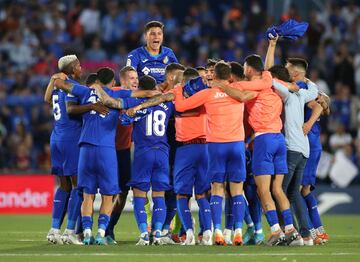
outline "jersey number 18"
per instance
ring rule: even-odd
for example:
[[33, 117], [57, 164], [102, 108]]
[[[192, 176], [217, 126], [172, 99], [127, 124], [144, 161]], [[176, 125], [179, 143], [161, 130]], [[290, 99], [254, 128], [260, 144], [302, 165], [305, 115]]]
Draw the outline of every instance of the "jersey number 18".
[[165, 132], [165, 127], [166, 113], [162, 111], [158, 110], [155, 111], [150, 114], [146, 116], [146, 135], [149, 136], [155, 135], [156, 136], [164, 136]]

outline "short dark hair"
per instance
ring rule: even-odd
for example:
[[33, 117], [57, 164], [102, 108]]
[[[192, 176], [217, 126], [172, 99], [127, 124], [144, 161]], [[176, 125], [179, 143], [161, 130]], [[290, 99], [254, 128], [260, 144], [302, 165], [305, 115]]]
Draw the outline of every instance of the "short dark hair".
[[193, 79], [197, 77], [199, 77], [199, 75], [198, 71], [194, 68], [188, 68], [184, 71], [183, 76], [183, 80], [186, 81]]
[[255, 69], [256, 71], [261, 72], [264, 70], [264, 65], [260, 56], [255, 54], [251, 55], [250, 55], [245, 58], [245, 63], [249, 66]]
[[156, 82], [155, 78], [149, 75], [143, 75], [139, 80], [139, 89], [142, 90], [154, 90], [156, 86]]
[[161, 28], [162, 31], [164, 28], [164, 24], [159, 21], [151, 21], [147, 23], [144, 27], [144, 33], [147, 33], [150, 29], [154, 27], [158, 27]]
[[127, 72], [132, 71], [133, 71], [137, 72], [135, 68], [131, 66], [124, 66], [119, 72], [119, 74], [120, 78], [124, 78]]
[[288, 58], [286, 61], [292, 65], [298, 67], [299, 67], [305, 70], [306, 72], [308, 67], [308, 63], [305, 59], [301, 58]]
[[235, 75], [237, 79], [242, 79], [246, 76], [244, 76], [244, 71], [243, 67], [240, 63], [236, 62], [232, 61], [234, 62], [230, 62], [231, 70], [231, 74]]
[[87, 76], [86, 81], [86, 86], [90, 86], [95, 83], [98, 79], [97, 74], [95, 73], [91, 73]]
[[220, 61], [219, 59], [207, 59], [207, 62], [205, 66], [205, 69], [208, 69], [209, 67], [213, 67], [217, 64], [216, 63]]
[[201, 66], [198, 66], [195, 68], [197, 71], [206, 70], [205, 67]]
[[223, 61], [221, 61], [216, 63], [214, 69], [215, 73], [215, 77], [220, 80], [227, 80], [230, 78], [231, 72], [231, 68], [230, 64]]
[[102, 68], [101, 68], [97, 71], [97, 75], [98, 79], [101, 83], [105, 85], [108, 84], [114, 79], [115, 75], [113, 69], [112, 69], [108, 67], [104, 67]]
[[182, 65], [178, 63], [171, 63], [167, 65], [165, 69], [165, 75], [166, 75], [176, 70], [179, 70], [184, 71], [185, 69], [186, 68]]
[[275, 65], [268, 69], [268, 71], [272, 74], [271, 75], [274, 77], [280, 80], [287, 82], [291, 82], [290, 75], [288, 71], [285, 67], [286, 66], [280, 65]]

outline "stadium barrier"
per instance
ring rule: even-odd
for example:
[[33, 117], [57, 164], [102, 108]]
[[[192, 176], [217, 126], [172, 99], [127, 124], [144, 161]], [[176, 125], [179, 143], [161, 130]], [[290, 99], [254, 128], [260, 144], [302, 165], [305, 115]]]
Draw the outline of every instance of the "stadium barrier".
[[[50, 214], [52, 209], [54, 192], [56, 188], [54, 177], [49, 175], [34, 174], [28, 175], [0, 175], [0, 214]], [[317, 187], [315, 191], [318, 201], [318, 207], [321, 214], [360, 214], [360, 186], [352, 186], [345, 188], [333, 188], [330, 186], [322, 185]], [[133, 207], [132, 203], [133, 197], [131, 190], [126, 201], [125, 211], [132, 211]], [[95, 211], [98, 211], [100, 206], [100, 197], [97, 195], [94, 207]], [[197, 211], [198, 207], [196, 202], [192, 197], [191, 202], [191, 210]]]
[[55, 184], [55, 180], [53, 176], [36, 174], [30, 175], [0, 175], [0, 214], [50, 214], [52, 210], [54, 192]]

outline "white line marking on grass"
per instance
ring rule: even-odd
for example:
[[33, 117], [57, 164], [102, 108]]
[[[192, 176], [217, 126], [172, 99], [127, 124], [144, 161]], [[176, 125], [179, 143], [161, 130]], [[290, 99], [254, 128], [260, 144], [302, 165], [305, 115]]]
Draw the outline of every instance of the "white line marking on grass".
[[229, 256], [238, 257], [247, 256], [251, 257], [264, 256], [322, 256], [326, 255], [331, 256], [349, 256], [360, 255], [360, 253], [216, 253], [212, 254], [200, 253], [193, 253], [189, 254], [179, 253], [165, 253], [161, 254], [157, 253], [145, 253], [141, 254], [135, 253], [68, 253], [70, 254], [62, 253], [23, 253], [19, 254], [9, 253], [0, 254], [0, 257], [12, 257], [39, 256], [43, 256], [47, 257], [58, 256], [130, 256], [128, 257], [135, 256], [154, 256], [158, 257], [171, 256]]

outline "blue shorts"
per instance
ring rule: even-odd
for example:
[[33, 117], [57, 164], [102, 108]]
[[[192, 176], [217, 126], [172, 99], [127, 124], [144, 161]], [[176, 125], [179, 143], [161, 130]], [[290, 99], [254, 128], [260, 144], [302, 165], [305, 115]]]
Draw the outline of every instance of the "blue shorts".
[[238, 142], [218, 143], [208, 143], [209, 162], [207, 176], [213, 182], [222, 183], [226, 181], [239, 183], [245, 181], [246, 177], [246, 164], [245, 149], [245, 145], [243, 141]]
[[116, 151], [118, 167], [118, 179], [119, 185], [121, 192], [128, 192], [130, 188], [128, 185], [127, 185], [131, 178], [131, 156], [130, 147], [129, 149], [117, 150]]
[[195, 194], [202, 194], [210, 189], [210, 181], [207, 177], [208, 157], [208, 149], [207, 144], [189, 144], [187, 145], [179, 146], [176, 151], [174, 169], [174, 189], [175, 193], [179, 194], [192, 195], [193, 191], [193, 186], [195, 189]]
[[116, 152], [115, 148], [109, 147], [98, 146], [87, 144], [81, 144], [80, 149], [79, 166], [78, 185], [85, 193], [90, 194], [96, 194], [99, 188], [100, 194], [105, 195], [117, 195], [120, 191], [118, 181], [118, 176]]
[[152, 187], [152, 191], [160, 192], [170, 190], [171, 188], [169, 184], [169, 149], [160, 147], [155, 147], [137, 150], [135, 146], [134, 159], [132, 169], [132, 173], [130, 183], [129, 181], [128, 186], [136, 188], [143, 191], [148, 192]]
[[78, 173], [79, 150], [80, 151], [78, 144], [78, 141], [57, 141], [51, 140], [50, 143], [51, 165], [52, 163], [51, 173], [58, 176], [76, 176]]
[[288, 174], [287, 161], [287, 149], [285, 139], [282, 133], [267, 133], [255, 137], [254, 141], [252, 163], [252, 171], [255, 176], [260, 175]]
[[316, 178], [317, 169], [320, 159], [322, 151], [317, 150], [315, 151], [310, 151], [310, 154], [305, 167], [303, 176], [302, 183], [300, 183], [304, 186], [311, 185], [312, 189], [314, 189]]

